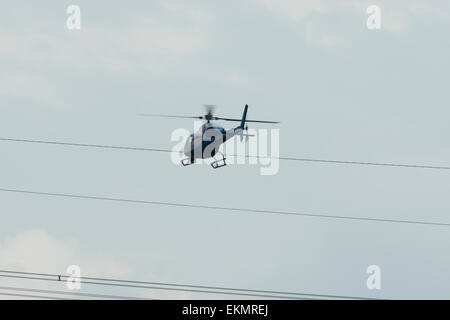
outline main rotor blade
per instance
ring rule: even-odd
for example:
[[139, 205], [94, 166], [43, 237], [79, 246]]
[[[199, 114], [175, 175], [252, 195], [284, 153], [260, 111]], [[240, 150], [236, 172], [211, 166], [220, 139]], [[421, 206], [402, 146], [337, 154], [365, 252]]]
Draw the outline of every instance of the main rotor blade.
[[[246, 122], [264, 123], [268, 123], [277, 124], [281, 122], [272, 121], [254, 120], [246, 120]], [[214, 117], [214, 120], [218, 120], [231, 121], [241, 122], [242, 119], [224, 118], [218, 117]]]
[[212, 113], [210, 114], [214, 113], [215, 109], [216, 109], [216, 105], [209, 104], [205, 104], [202, 106], [204, 106], [207, 112], [208, 113]]
[[215, 105], [211, 105], [205, 104], [204, 106], [206, 110], [206, 113], [204, 117], [202, 118], [208, 121], [213, 120], [213, 114], [215, 110], [216, 106]]
[[281, 122], [275, 121], [271, 121], [255, 120], [246, 120], [246, 122], [262, 123], [269, 123], [274, 124], [278, 124]]
[[184, 118], [199, 119], [203, 119], [203, 116], [180, 116], [174, 115], [156, 114], [137, 114], [140, 116], [157, 117], [175, 118]]

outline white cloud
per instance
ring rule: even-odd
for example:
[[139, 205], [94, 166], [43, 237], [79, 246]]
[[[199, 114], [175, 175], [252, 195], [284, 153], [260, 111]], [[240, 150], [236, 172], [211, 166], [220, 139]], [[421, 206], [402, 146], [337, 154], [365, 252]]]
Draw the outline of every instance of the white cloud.
[[0, 76], [0, 96], [8, 96], [17, 97], [40, 102], [52, 105], [57, 105], [59, 102], [53, 85], [44, 77], [26, 72], [3, 72]]
[[206, 47], [206, 32], [202, 26], [195, 24], [187, 28], [163, 25], [152, 19], [144, 19], [127, 27], [114, 29], [106, 28], [92, 28], [79, 31], [65, 31], [58, 34], [44, 34], [31, 31], [1, 32], [0, 37], [2, 44], [0, 51], [0, 59], [6, 60], [24, 65], [46, 66], [46, 68], [103, 70], [112, 71], [130, 71], [142, 69], [161, 71], [168, 67], [179, 58], [196, 52]]
[[319, 28], [314, 24], [310, 22], [305, 24], [304, 35], [305, 42], [311, 45], [316, 45], [327, 48], [335, 47], [340, 45], [344, 43], [344, 37], [335, 33], [331, 33], [324, 31]]
[[272, 12], [286, 17], [295, 22], [306, 22], [306, 26], [304, 32], [305, 41], [310, 44], [314, 44], [325, 47], [333, 47], [343, 44], [347, 35], [334, 33], [329, 31], [319, 30], [319, 24], [315, 22], [316, 28], [312, 28], [314, 14], [321, 15], [325, 17], [339, 13], [347, 13], [354, 16], [359, 16], [362, 21], [361, 28], [365, 28], [365, 20], [367, 17], [366, 10], [369, 5], [375, 4], [380, 6], [382, 10], [382, 29], [393, 32], [399, 32], [407, 30], [414, 20], [420, 17], [428, 16], [435, 17], [448, 17], [450, 10], [450, 2], [442, 0], [429, 1], [417, 0], [405, 0], [391, 1], [381, 0], [377, 1], [363, 0], [321, 0], [311, 1], [289, 0], [251, 0], [256, 4]]
[[80, 249], [76, 244], [62, 241], [57, 239], [44, 230], [37, 229], [23, 232], [8, 238], [3, 241], [0, 246], [0, 268], [7, 269], [34, 272], [64, 274], [69, 265], [76, 265], [80, 266], [83, 274], [94, 276], [104, 276], [125, 277], [131, 275], [131, 268], [115, 259], [98, 252], [88, 252]]
[[293, 0], [252, 0], [256, 3], [266, 8], [267, 10], [277, 12], [287, 16], [288, 17], [295, 20], [300, 20], [313, 13], [324, 13], [330, 10], [330, 1], [326, 0], [305, 1]]
[[423, 1], [425, 0], [400, 0], [396, 1], [384, 0], [373, 1], [369, 0], [321, 0], [311, 1], [289, 0], [251, 0], [255, 3], [271, 11], [280, 13], [295, 20], [301, 20], [312, 14], [316, 13], [325, 14], [330, 13], [334, 14], [337, 10], [347, 9], [365, 14], [366, 8], [370, 5], [378, 5], [385, 8], [387, 11], [394, 12], [396, 16], [400, 14], [407, 15], [424, 15], [448, 16], [449, 2], [445, 0]]
[[231, 69], [227, 69], [222, 72], [221, 80], [228, 85], [236, 86], [239, 87], [244, 88], [253, 87], [254, 82], [255, 80], [250, 78], [247, 74], [242, 72], [242, 71], [234, 69], [230, 70]]
[[[133, 272], [131, 267], [114, 258], [99, 252], [82, 250], [75, 242], [62, 241], [57, 239], [41, 228], [22, 232], [2, 240], [0, 244], [0, 269], [6, 270], [56, 274], [66, 274], [67, 267], [71, 265], [78, 265], [81, 269], [81, 276], [100, 277], [121, 279], [133, 279]], [[119, 288], [119, 292], [110, 291], [118, 288], [110, 287], [101, 288], [96, 286], [88, 288], [88, 292], [95, 293], [101, 291], [108, 294], [157, 299], [186, 299], [195, 298], [188, 292], [178, 291], [148, 290], [129, 288]], [[1, 286], [49, 289], [70, 292], [58, 282], [45, 282], [0, 277]], [[143, 278], [147, 281], [162, 281], [148, 270]], [[0, 296], [0, 299], [15, 297]]]
[[[210, 15], [204, 11], [185, 8], [179, 5], [166, 5], [164, 11], [172, 16], [171, 23], [153, 18], [143, 18], [132, 20], [128, 26], [82, 26], [81, 30], [68, 30], [63, 27], [50, 33], [35, 31], [46, 28], [33, 28], [32, 24], [40, 25], [42, 21], [31, 21], [27, 28], [13, 30], [3, 29], [0, 33], [0, 63], [15, 72], [3, 72], [0, 78], [0, 95], [28, 99], [51, 105], [62, 105], [57, 88], [58, 83], [50, 80], [55, 74], [75, 72], [110, 72], [117, 73], [141, 71], [160, 72], [179, 66], [182, 59], [207, 47], [207, 27], [211, 20]], [[14, 70], [25, 70], [18, 73]], [[175, 23], [182, 20], [180, 25]]]

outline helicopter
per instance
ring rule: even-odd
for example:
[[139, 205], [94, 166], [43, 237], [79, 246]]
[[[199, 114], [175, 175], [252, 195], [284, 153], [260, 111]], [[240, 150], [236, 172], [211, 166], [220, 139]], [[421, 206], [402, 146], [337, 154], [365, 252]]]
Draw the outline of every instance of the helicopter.
[[[210, 165], [215, 169], [226, 166], [226, 158], [224, 154], [219, 151], [220, 145], [237, 135], [240, 137], [240, 141], [254, 135], [248, 134], [248, 127], [246, 123], [250, 122], [275, 124], [280, 123], [275, 121], [253, 120], [246, 120], [248, 108], [246, 103], [241, 119], [227, 118], [217, 117], [213, 115], [216, 105], [203, 105], [206, 109], [206, 115], [200, 116], [183, 116], [156, 114], [139, 114], [143, 116], [179, 118], [187, 118], [205, 120], [205, 122], [198, 131], [193, 133], [188, 137], [184, 146], [183, 153], [187, 158], [181, 160], [181, 165], [186, 166], [194, 164], [196, 159], [203, 159], [214, 158]], [[218, 120], [240, 122], [239, 126], [227, 130], [224, 128], [211, 122]]]

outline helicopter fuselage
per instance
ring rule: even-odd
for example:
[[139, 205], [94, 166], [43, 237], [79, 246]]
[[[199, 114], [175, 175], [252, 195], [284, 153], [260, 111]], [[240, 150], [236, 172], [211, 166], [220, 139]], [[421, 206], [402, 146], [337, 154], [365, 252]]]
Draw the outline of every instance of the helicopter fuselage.
[[192, 160], [197, 159], [205, 159], [213, 157], [219, 151], [220, 145], [233, 137], [238, 134], [242, 133], [242, 128], [238, 127], [227, 130], [222, 127], [212, 123], [208, 122], [203, 125], [200, 130], [190, 135], [185, 144], [184, 149], [184, 154]]

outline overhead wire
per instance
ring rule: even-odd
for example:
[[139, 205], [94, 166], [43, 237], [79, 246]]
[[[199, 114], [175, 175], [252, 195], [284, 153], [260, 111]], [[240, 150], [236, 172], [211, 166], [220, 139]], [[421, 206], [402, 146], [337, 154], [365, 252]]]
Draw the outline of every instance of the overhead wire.
[[[94, 281], [87, 281], [81, 279], [79, 283], [94, 285], [98, 285], [107, 286], [128, 288], [141, 289], [148, 289], [168, 291], [185, 292], [208, 294], [216, 294], [238, 296], [240, 296], [266, 298], [289, 299], [311, 299], [309, 298], [277, 295], [261, 294], [253, 293], [255, 294], [237, 292], [223, 291], [197, 289], [181, 288], [166, 287], [143, 285], [138, 285], [119, 283], [100, 282]], [[11, 278], [31, 280], [38, 280], [45, 281], [60, 282], [61, 280], [49, 278], [30, 276], [6, 275], [1, 274], [0, 277], [7, 278]]]
[[[153, 201], [84, 195], [45, 192], [15, 189], [0, 188], [0, 192], [10, 192], [36, 195], [85, 199], [93, 200], [112, 201], [131, 203], [196, 208], [218, 210], [223, 210], [235, 212], [262, 213], [288, 215], [323, 218], [382, 222], [412, 224], [441, 226], [450, 226], [450, 223], [428, 221], [404, 220], [363, 217], [343, 216], [306, 213], [287, 211], [255, 209], [191, 204], [172, 202]], [[280, 292], [251, 290], [247, 289], [238, 289], [215, 287], [156, 283], [96, 278], [85, 278], [83, 279], [116, 282], [114, 283], [105, 283], [93, 281], [84, 281], [88, 284], [101, 285], [108, 285], [128, 287], [167, 290], [184, 291], [202, 293], [229, 294], [247, 296], [254, 296], [278, 298], [289, 298], [291, 297], [279, 296]], [[229, 155], [228, 156], [244, 157], [249, 158], [265, 158], [294, 161], [357, 165], [415, 168], [445, 170], [449, 170], [450, 166], [439, 166], [393, 163], [369, 162], [334, 160], [291, 157], [270, 157], [246, 155]], [[172, 153], [179, 151], [158, 148], [152, 148], [80, 143], [38, 140], [5, 138], [0, 138], [1, 141], [31, 143], [81, 147], [155, 152]], [[297, 293], [302, 295], [311, 296], [349, 299], [347, 298], [354, 298], [361, 299], [357, 297], [335, 296]], [[0, 293], [1, 295], [31, 297], [34, 298], [48, 298], [53, 299], [53, 297]], [[144, 285], [142, 284], [165, 285], [175, 286], [175, 288], [164, 288]], [[5, 277], [11, 277], [27, 279], [31, 278], [37, 280], [52, 280], [50, 279], [41, 279], [33, 277], [7, 276]], [[214, 291], [215, 290], [231, 290], [238, 291], [237, 293]], [[253, 294], [244, 292], [261, 292], [264, 294]], [[203, 288], [212, 290], [198, 290], [192, 288]], [[273, 297], [268, 293], [276, 293]], [[185, 288], [176, 288], [179, 286]], [[136, 283], [140, 285], [130, 284]]]
[[47, 296], [41, 295], [23, 294], [14, 293], [8, 292], [0, 292], [0, 296], [14, 297], [21, 298], [32, 298], [37, 299], [56, 300], [74, 300], [72, 299], [57, 297]]
[[[253, 155], [224, 154], [228, 157], [238, 157], [262, 159], [267, 159], [293, 161], [316, 163], [339, 164], [367, 166], [394, 167], [412, 168], [421, 169], [450, 170], [450, 166], [439, 166], [431, 165], [413, 164], [399, 163], [377, 162], [350, 161], [346, 160], [321, 159], [313, 158], [291, 157], [285, 156], [277, 157]], [[79, 147], [93, 148], [112, 149], [120, 150], [143, 151], [152, 152], [171, 153], [180, 153], [181, 151], [159, 148], [137, 147], [97, 144], [79, 143], [56, 141], [27, 139], [9, 138], [0, 138], [0, 141], [9, 142], [16, 142], [53, 145]]]
[[227, 212], [227, 214], [239, 212], [250, 213], [268, 214], [317, 218], [360, 221], [371, 222], [406, 224], [438, 226], [442, 226], [449, 227], [450, 223], [433, 221], [408, 220], [365, 217], [319, 214], [302, 212], [273, 210], [259, 209], [232, 207], [197, 204], [193, 204], [177, 202], [161, 201], [142, 200], [101, 196], [74, 194], [46, 192], [20, 189], [4, 188], [0, 187], [0, 192], [23, 194], [42, 196], [66, 198], [105, 201], [149, 205], [170, 206], [174, 207], [193, 208], [204, 209]]
[[76, 296], [81, 297], [86, 297], [99, 299], [120, 300], [148, 300], [148, 298], [137, 297], [121, 296], [112, 295], [104, 294], [89, 293], [79, 292], [72, 291], [72, 292], [53, 290], [41, 289], [31, 288], [0, 286], [0, 290], [11, 291], [27, 292], [36, 293], [53, 294], [58, 295], [66, 295], [76, 297]]
[[[339, 295], [334, 295], [299, 292], [292, 292], [269, 290], [260, 290], [241, 288], [237, 288], [214, 286], [208, 286], [161, 282], [157, 282], [130, 280], [93, 277], [86, 277], [84, 276], [79, 279], [80, 283], [96, 285], [116, 286], [133, 288], [178, 291], [183, 291], [197, 293], [208, 293], [226, 295], [242, 296], [268, 298], [289, 299], [315, 299], [319, 298], [340, 299], [369, 299], [371, 298], [362, 297]], [[11, 278], [34, 280], [40, 280], [58, 282], [69, 279], [69, 275], [63, 275], [44, 273], [26, 272], [6, 270], [0, 270], [0, 277]]]

